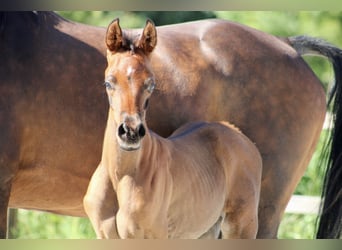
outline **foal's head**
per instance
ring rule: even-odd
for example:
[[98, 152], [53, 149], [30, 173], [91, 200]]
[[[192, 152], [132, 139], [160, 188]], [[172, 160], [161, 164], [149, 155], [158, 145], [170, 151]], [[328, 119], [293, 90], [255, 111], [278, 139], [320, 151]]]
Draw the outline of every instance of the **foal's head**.
[[121, 148], [125, 150], [137, 150], [140, 146], [141, 140], [144, 136], [146, 132], [145, 113], [149, 102], [149, 98], [155, 87], [154, 77], [149, 62], [149, 56], [156, 45], [157, 41], [156, 29], [152, 21], [147, 20], [143, 33], [133, 38], [132, 33], [125, 34], [121, 29], [119, 25], [119, 19], [115, 19], [108, 27], [106, 36], [107, 56], [108, 65], [105, 72], [105, 84], [110, 105], [110, 109], [113, 114], [117, 129], [116, 133], [118, 142]]

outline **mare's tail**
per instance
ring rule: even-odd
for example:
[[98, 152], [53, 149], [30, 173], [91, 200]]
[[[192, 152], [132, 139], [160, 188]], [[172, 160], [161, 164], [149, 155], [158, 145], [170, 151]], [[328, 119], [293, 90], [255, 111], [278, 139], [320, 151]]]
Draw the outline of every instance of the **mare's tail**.
[[327, 144], [323, 153], [327, 163], [324, 179], [321, 205], [316, 238], [341, 238], [342, 224], [342, 138], [342, 50], [320, 39], [304, 36], [289, 37], [290, 45], [301, 55], [305, 55], [307, 54], [323, 56], [329, 59], [333, 66], [335, 77], [335, 83], [329, 96], [328, 107], [330, 106], [333, 113], [333, 126], [330, 137], [328, 139]]

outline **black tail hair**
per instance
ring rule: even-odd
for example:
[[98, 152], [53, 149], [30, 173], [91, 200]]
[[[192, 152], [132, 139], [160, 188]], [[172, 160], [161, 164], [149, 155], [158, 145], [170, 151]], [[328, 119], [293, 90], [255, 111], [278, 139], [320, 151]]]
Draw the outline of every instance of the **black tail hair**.
[[328, 102], [328, 107], [331, 106], [333, 123], [331, 134], [323, 151], [323, 156], [326, 160], [327, 166], [326, 165], [322, 194], [322, 199], [319, 217], [317, 223], [317, 227], [316, 238], [320, 239], [325, 238], [341, 238], [342, 224], [342, 145], [342, 50], [327, 42], [321, 39], [305, 36], [296, 36], [289, 38], [290, 43], [300, 55], [310, 54], [323, 56], [329, 59], [333, 66], [335, 77], [335, 83], [330, 94]]

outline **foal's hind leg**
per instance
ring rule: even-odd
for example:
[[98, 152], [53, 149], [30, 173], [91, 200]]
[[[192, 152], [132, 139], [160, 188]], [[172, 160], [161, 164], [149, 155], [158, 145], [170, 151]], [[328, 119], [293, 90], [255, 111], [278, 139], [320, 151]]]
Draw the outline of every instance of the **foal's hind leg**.
[[224, 239], [255, 239], [256, 237], [258, 226], [258, 222], [257, 216], [250, 216], [246, 214], [245, 215], [238, 213], [227, 213], [227, 214], [223, 222], [221, 227], [222, 237]]
[[89, 184], [87, 192], [84, 198], [84, 208], [91, 222], [97, 236], [97, 238], [119, 238], [116, 225], [116, 215], [118, 208], [117, 198], [110, 180], [106, 169], [100, 164], [94, 173]]
[[[223, 239], [255, 239], [257, 235], [258, 227], [258, 212], [260, 181], [260, 176], [255, 173], [247, 174], [238, 176], [239, 178], [236, 177], [235, 182], [231, 183], [233, 188], [230, 189], [233, 191], [228, 193], [228, 199], [225, 204], [224, 211], [225, 214], [221, 228], [222, 236]], [[243, 178], [248, 177], [250, 178]]]

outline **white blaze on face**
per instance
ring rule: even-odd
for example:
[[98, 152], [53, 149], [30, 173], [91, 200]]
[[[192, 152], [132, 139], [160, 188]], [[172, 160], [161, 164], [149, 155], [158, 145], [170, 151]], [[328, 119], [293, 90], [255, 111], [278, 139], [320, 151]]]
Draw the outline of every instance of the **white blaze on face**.
[[127, 69], [127, 70], [126, 74], [129, 80], [131, 80], [131, 76], [132, 76], [134, 70], [132, 66], [129, 66]]

